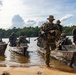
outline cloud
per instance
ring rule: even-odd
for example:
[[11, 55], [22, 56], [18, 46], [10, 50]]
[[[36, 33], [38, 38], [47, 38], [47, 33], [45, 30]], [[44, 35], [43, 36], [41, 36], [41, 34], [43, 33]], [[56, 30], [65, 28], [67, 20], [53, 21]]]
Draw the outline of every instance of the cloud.
[[38, 26], [39, 27], [45, 22], [47, 21], [39, 20], [30, 20], [30, 19], [24, 23], [26, 23], [26, 25], [24, 26], [28, 27], [32, 26], [30, 27], [35, 27]]
[[72, 17], [74, 15], [72, 14], [68, 14], [66, 15], [60, 19], [60, 21], [64, 21]]
[[3, 5], [2, 0], [0, 0], [0, 5], [2, 6]]
[[47, 21], [44, 21], [40, 20], [42, 21], [37, 21], [35, 26], [33, 27], [37, 26], [39, 27], [45, 22]]
[[2, 0], [0, 0], [0, 12], [2, 9], [3, 4]]
[[24, 21], [20, 15], [15, 15], [12, 19], [12, 24], [11, 28], [15, 27], [18, 28], [23, 28], [25, 26], [25, 22]]
[[[1, 24], [0, 28], [4, 28], [9, 27], [12, 25], [12, 21], [11, 23], [13, 17], [17, 14], [19, 14], [19, 16], [21, 16], [24, 21], [28, 21], [25, 23], [25, 26], [38, 26], [36, 25], [40, 26], [43, 22], [41, 21], [45, 21], [49, 15], [54, 15], [55, 19], [58, 19], [65, 15], [68, 16], [63, 18], [65, 21], [67, 17], [67, 19], [68, 19], [66, 24], [65, 22], [65, 25], [69, 23], [68, 21], [69, 21], [74, 24], [75, 22], [76, 24], [75, 17], [76, 19], [75, 13], [76, 15], [76, 9], [75, 11], [76, 7], [76, 1], [74, 0], [57, 0], [59, 1], [55, 0], [32, 0], [34, 1], [30, 0], [0, 0], [0, 5], [3, 5], [1, 9], [3, 10], [1, 11], [0, 12], [0, 19], [1, 17], [0, 22], [0, 26]], [[38, 21], [36, 21], [37, 17], [38, 19], [42, 18], [42, 20]], [[71, 20], [68, 18], [72, 17], [73, 16], [73, 17]], [[28, 20], [33, 20], [32, 22]], [[65, 14], [70, 13], [67, 15]], [[71, 15], [72, 13], [73, 15]]]
[[31, 27], [29, 26], [34, 27], [35, 24], [36, 26], [36, 21], [32, 20], [29, 19], [26, 23], [26, 27]]

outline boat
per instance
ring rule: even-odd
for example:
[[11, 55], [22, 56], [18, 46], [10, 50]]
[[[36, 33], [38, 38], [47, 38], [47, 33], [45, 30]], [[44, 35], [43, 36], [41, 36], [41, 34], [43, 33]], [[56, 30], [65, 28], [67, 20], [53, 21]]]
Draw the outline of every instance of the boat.
[[[71, 44], [66, 45], [62, 45], [62, 50], [56, 50], [58, 49], [52, 50], [51, 51], [50, 56], [53, 58], [58, 60], [70, 66], [71, 67], [73, 67], [73, 65], [76, 66], [76, 46], [75, 45], [70, 43]], [[39, 52], [45, 55], [46, 51], [44, 47], [45, 47], [45, 43], [43, 39], [39, 38], [37, 40], [38, 52]]]
[[10, 50], [20, 55], [24, 56], [28, 56], [29, 52], [27, 51], [28, 47], [29, 46], [25, 43], [21, 43], [20, 46], [10, 47], [11, 49]]
[[[26, 38], [26, 36], [20, 36], [18, 40], [17, 38], [17, 41], [14, 41], [15, 43], [15, 46], [14, 43], [11, 42], [10, 42], [9, 46], [11, 47], [11, 51], [15, 52], [16, 53], [24, 56], [28, 56], [28, 53], [30, 52], [27, 51], [28, 47], [28, 43], [30, 43], [30, 37], [28, 41]], [[12, 45], [10, 44], [12, 43]]]
[[0, 42], [0, 56], [4, 56], [6, 48], [7, 48], [7, 43], [3, 42]]

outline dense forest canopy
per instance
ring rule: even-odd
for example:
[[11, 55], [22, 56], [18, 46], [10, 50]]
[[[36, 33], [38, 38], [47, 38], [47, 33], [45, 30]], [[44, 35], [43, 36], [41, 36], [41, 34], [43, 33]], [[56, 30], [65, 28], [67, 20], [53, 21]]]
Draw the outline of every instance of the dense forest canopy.
[[[22, 36], [33, 37], [37, 37], [39, 33], [40, 27], [36, 26], [37, 27], [31, 27], [17, 28], [15, 27], [11, 29], [6, 30], [4, 29], [0, 29], [0, 36], [2, 36], [2, 38], [8, 38], [12, 32], [15, 32], [17, 36], [18, 37], [24, 35]], [[65, 26], [64, 28], [63, 26], [63, 31], [68, 35], [72, 35], [72, 31], [74, 27], [75, 26], [72, 26], [68, 27], [70, 26]]]

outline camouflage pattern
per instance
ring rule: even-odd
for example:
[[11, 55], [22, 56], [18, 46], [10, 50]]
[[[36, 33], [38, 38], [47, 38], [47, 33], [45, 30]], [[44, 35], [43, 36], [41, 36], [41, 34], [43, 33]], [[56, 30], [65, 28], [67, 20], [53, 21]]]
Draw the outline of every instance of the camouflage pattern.
[[[54, 30], [54, 33], [53, 34], [49, 33], [51, 32], [49, 31], [54, 29], [51, 29], [51, 28], [56, 28], [54, 24], [53, 23], [51, 24], [47, 22], [48, 23], [44, 23], [41, 28], [40, 30], [41, 34], [45, 35], [43, 37], [43, 39], [46, 38], [45, 40], [53, 38], [57, 35], [56, 32], [57, 34], [57, 30], [55, 29]], [[48, 39], [48, 37], [49, 37], [49, 38]]]
[[18, 46], [25, 44], [27, 45], [27, 43], [30, 43], [30, 39], [29, 42], [27, 39], [26, 41], [26, 36], [20, 36], [18, 40], [17, 45]]
[[75, 27], [72, 31], [73, 37], [73, 41], [76, 46], [76, 25]]
[[57, 20], [55, 25], [57, 29], [57, 41], [58, 41], [60, 37], [62, 32], [63, 32], [63, 26], [59, 24], [62, 22], [59, 20]]
[[46, 19], [49, 20], [55, 20], [53, 15], [48, 15], [50, 16]]
[[[49, 66], [50, 60], [50, 51], [55, 49], [56, 47], [56, 28], [55, 30], [51, 29], [51, 28], [55, 28], [55, 26], [52, 22], [52, 24], [48, 23], [44, 23], [41, 28], [41, 34], [44, 35], [43, 38], [45, 42], [45, 46], [46, 54], [46, 65]], [[51, 34], [50, 31], [53, 30], [53, 32]], [[51, 30], [48, 30], [50, 28]], [[47, 28], [48, 28], [48, 29], [47, 29]]]
[[58, 42], [57, 43], [57, 48], [55, 49], [60, 50], [62, 50], [62, 46], [67, 45], [72, 45], [72, 43], [71, 39], [67, 38], [65, 33], [62, 33], [60, 38]]
[[57, 29], [57, 41], [58, 41], [63, 31], [63, 27], [59, 24], [56, 25]]
[[17, 39], [16, 35], [13, 31], [13, 34], [12, 32], [9, 38], [10, 46], [13, 46], [11, 47], [16, 46], [17, 42], [16, 44]]

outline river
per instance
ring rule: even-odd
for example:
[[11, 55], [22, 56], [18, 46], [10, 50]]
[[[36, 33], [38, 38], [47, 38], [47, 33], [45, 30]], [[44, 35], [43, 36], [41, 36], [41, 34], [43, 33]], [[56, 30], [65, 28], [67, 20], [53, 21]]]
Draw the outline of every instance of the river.
[[[32, 37], [34, 38], [30, 38], [30, 44], [27, 45], [29, 45], [28, 49], [29, 53], [29, 57], [22, 56], [13, 52], [10, 51], [11, 49], [9, 45], [9, 43], [8, 45], [5, 52], [5, 57], [0, 56], [0, 66], [4, 66], [8, 67], [12, 66], [13, 67], [36, 67], [45, 66], [45, 57], [39, 53], [38, 53], [37, 49], [38, 49], [37, 45], [37, 41], [35, 41], [36, 37]], [[54, 67], [55, 66], [56, 68], [56, 66], [60, 68], [58, 69], [64, 70], [69, 72], [71, 68], [67, 66], [67, 67], [66, 69], [66, 65], [65, 65], [62, 63], [56, 60], [53, 61], [51, 61], [51, 65], [52, 63]], [[9, 40], [7, 39], [9, 38], [3, 38], [3, 41], [7, 43], [8, 43]], [[69, 37], [73, 42], [72, 36], [66, 36]], [[63, 68], [61, 68], [62, 65]], [[28, 38], [27, 37], [27, 39], [28, 39]], [[72, 72], [73, 72], [73, 71], [72, 70]], [[75, 72], [76, 72], [76, 71], [75, 70]]]
[[[27, 45], [29, 45], [28, 49], [29, 53], [29, 57], [22, 56], [13, 52], [11, 52], [11, 47], [10, 49], [9, 43], [8, 45], [5, 52], [5, 57], [1, 57], [0, 62], [1, 60], [0, 64], [2, 65], [3, 64], [4, 65], [5, 63], [5, 66], [35, 66], [44, 65], [45, 63], [44, 58], [42, 58], [42, 55], [41, 57], [37, 50], [37, 48], [38, 48], [36, 44], [37, 42], [38, 41], [33, 41], [37, 38], [35, 37], [36, 38], [31, 38], [30, 40], [30, 44]], [[3, 38], [3, 41], [7, 43], [8, 43], [9, 40], [7, 39], [9, 38]]]

